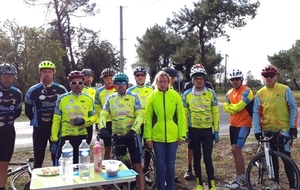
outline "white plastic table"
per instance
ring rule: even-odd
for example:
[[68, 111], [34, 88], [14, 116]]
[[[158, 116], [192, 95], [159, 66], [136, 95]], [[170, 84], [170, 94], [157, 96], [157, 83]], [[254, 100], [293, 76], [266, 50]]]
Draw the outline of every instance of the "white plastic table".
[[[91, 169], [90, 178], [86, 180], [81, 179], [79, 176], [73, 176], [73, 179], [68, 181], [63, 180], [60, 176], [61, 175], [49, 176], [43, 176], [37, 175], [37, 172], [39, 172], [41, 168], [35, 169], [32, 172], [32, 177], [30, 187], [31, 190], [39, 189], [50, 190], [58, 190], [80, 188], [95, 186], [110, 185], [110, 184], [114, 185], [117, 189], [121, 189], [115, 184], [122, 183], [128, 183], [128, 187], [130, 187], [130, 182], [134, 181], [136, 180], [136, 176], [137, 174], [133, 171], [131, 176], [106, 179], [100, 174], [98, 173], [94, 173], [93, 168], [94, 167], [90, 167]], [[123, 164], [120, 167], [120, 171], [124, 171], [128, 170], [130, 172], [127, 167]], [[101, 173], [105, 173], [105, 169], [103, 169]]]

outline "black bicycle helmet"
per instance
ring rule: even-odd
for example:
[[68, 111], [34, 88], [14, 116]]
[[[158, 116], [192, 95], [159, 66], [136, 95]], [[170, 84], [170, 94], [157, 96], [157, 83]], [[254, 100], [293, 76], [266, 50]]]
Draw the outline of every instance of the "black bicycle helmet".
[[137, 66], [133, 71], [134, 75], [138, 72], [143, 72], [145, 75], [147, 72], [146, 68], [139, 66]]
[[5, 63], [3, 64], [1, 64], [0, 67], [0, 74], [11, 74], [15, 75], [17, 74], [17, 70], [16, 69], [13, 65]]
[[80, 72], [85, 76], [93, 76], [94, 78], [94, 73], [91, 69], [85, 68]]
[[161, 70], [165, 72], [170, 76], [173, 77], [177, 77], [177, 70], [174, 69], [170, 67], [166, 67]]

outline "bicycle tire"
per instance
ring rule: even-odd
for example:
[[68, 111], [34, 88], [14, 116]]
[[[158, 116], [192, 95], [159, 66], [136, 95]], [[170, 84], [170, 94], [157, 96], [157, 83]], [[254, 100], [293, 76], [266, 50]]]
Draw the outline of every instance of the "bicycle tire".
[[[269, 179], [268, 174], [268, 170], [266, 164], [265, 154], [266, 153], [262, 152], [258, 154], [249, 162], [246, 172], [246, 181], [247, 189], [250, 190], [258, 190], [265, 189], [267, 185], [271, 185], [267, 182], [274, 183], [273, 180]], [[280, 178], [279, 176], [280, 184], [281, 186], [285, 186], [284, 189], [289, 189], [289, 184], [282, 161], [286, 161], [290, 163], [291, 168], [294, 172], [294, 179], [296, 187], [295, 189], [300, 189], [300, 173], [298, 168], [294, 161], [291, 158], [284, 154], [280, 152], [276, 151], [270, 151], [270, 156], [275, 156], [279, 159], [278, 160], [280, 167], [279, 168]], [[284, 173], [286, 178], [282, 177]], [[253, 180], [257, 178], [257, 181]], [[263, 177], [265, 176], [266, 178]]]
[[[146, 179], [145, 179], [146, 185], [145, 183], [145, 187], [149, 187], [147, 188], [150, 189], [154, 190], [154, 189], [156, 185], [156, 167], [155, 162], [156, 164], [156, 158], [152, 150], [151, 150], [147, 147], [143, 147], [142, 151], [142, 155], [143, 161], [142, 160], [143, 166], [143, 167], [145, 178], [147, 177], [152, 181], [146, 181]], [[148, 154], [150, 155], [150, 162], [148, 168], [145, 168], [144, 164], [145, 162], [145, 155]]]
[[23, 170], [15, 174], [12, 178], [10, 182], [10, 187], [13, 189], [11, 190], [16, 190], [20, 189], [29, 190], [31, 176], [30, 172], [26, 169], [27, 170]]

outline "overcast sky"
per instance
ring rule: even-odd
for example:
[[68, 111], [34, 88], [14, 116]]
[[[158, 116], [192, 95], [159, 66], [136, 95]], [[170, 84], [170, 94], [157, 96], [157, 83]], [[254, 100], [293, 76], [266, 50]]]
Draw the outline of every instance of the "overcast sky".
[[[297, 39], [300, 39], [300, 27], [299, 25], [300, 13], [299, 9], [300, 5], [300, 0], [261, 0], [261, 5], [258, 10], [258, 13], [255, 19], [249, 21], [245, 27], [238, 30], [230, 30], [230, 34], [231, 38], [230, 42], [226, 42], [222, 39], [217, 39], [215, 43], [216, 49], [224, 55], [228, 54], [229, 56], [227, 60], [228, 72], [235, 68], [239, 68], [246, 74], [248, 70], [251, 70], [255, 77], [259, 79], [261, 69], [268, 64], [267, 56], [278, 52], [282, 50], [290, 49]], [[110, 41], [118, 50], [120, 42], [120, 6], [123, 5], [123, 27], [124, 49], [124, 57], [128, 59], [128, 63], [135, 63], [136, 51], [135, 53], [136, 36], [142, 37], [147, 28], [153, 27], [156, 23], [163, 26], [165, 25], [167, 17], [173, 17], [172, 12], [177, 12], [186, 5], [193, 9], [192, 0], [115, 0], [103, 1], [97, 2], [100, 9], [100, 14], [95, 17], [73, 20], [72, 22], [78, 24], [80, 23], [86, 27], [101, 31], [101, 39]], [[47, 20], [43, 7], [31, 7], [25, 6], [22, 0], [11, 0], [2, 2], [0, 8], [0, 20], [10, 19], [14, 19], [22, 25], [35, 26], [42, 26]], [[131, 71], [129, 64], [124, 68]], [[132, 76], [130, 82], [134, 82]]]

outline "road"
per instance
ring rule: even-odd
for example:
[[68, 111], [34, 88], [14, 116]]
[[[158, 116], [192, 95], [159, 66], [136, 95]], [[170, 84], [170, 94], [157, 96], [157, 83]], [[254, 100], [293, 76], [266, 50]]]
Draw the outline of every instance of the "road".
[[[16, 122], [15, 125], [16, 131], [17, 137], [16, 135], [15, 147], [18, 148], [27, 148], [32, 147], [32, 126], [29, 126], [29, 122]], [[221, 103], [219, 103], [220, 113], [220, 135], [228, 135], [229, 133], [229, 128], [228, 130], [229, 124], [228, 126], [229, 118], [229, 114], [223, 112], [223, 104]], [[300, 122], [298, 122], [298, 131], [300, 128]], [[298, 107], [298, 115], [300, 114], [300, 110]]]

